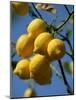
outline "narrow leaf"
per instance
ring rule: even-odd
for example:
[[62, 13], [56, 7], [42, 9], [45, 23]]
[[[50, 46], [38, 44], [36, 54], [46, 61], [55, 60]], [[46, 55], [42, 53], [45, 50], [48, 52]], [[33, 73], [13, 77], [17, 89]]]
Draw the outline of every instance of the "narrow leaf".
[[73, 66], [71, 66], [71, 61], [70, 63], [66, 61], [63, 63], [63, 65], [65, 70], [68, 74], [72, 74], [73, 72]]
[[67, 37], [70, 38], [72, 34], [72, 31], [70, 30], [68, 30], [66, 34]]

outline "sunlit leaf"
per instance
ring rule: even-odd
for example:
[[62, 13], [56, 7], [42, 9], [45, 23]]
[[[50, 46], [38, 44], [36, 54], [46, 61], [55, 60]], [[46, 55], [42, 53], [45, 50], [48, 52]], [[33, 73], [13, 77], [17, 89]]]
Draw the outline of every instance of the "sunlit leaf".
[[53, 14], [56, 14], [57, 10], [55, 8], [49, 7], [48, 6], [47, 11]]
[[38, 9], [42, 9], [42, 4], [37, 4], [36, 7]]
[[72, 14], [69, 20], [69, 21], [72, 25], [74, 22], [74, 14]]
[[55, 65], [54, 67], [51, 63], [50, 67], [52, 70], [53, 73], [54, 71], [57, 77], [59, 77], [63, 82], [63, 79], [61, 75], [57, 70], [55, 67]]
[[66, 61], [63, 63], [63, 64], [65, 71], [69, 74], [73, 74], [73, 62], [70, 62], [70, 63]]
[[72, 75], [73, 73], [73, 62], [71, 60], [70, 64]]
[[47, 4], [36, 4], [36, 8], [39, 9], [47, 11], [53, 14], [56, 14], [57, 10], [51, 5]]

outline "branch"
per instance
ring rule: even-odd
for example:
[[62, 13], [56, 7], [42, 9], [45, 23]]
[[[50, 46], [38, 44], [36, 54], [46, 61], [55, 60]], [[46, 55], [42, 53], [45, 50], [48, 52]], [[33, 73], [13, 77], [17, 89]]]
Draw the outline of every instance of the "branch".
[[72, 95], [73, 93], [73, 92], [68, 83], [66, 79], [65, 75], [61, 61], [62, 60], [58, 60], [59, 65], [63, 78], [65, 84], [67, 88], [67, 92]]
[[65, 4], [64, 6], [68, 14], [70, 15], [70, 13], [68, 8]]
[[74, 12], [70, 13], [70, 14], [65, 21], [65, 22], [55, 29], [55, 31], [57, 31], [61, 29], [69, 20], [71, 16]]
[[32, 5], [34, 9], [37, 13], [40, 18], [43, 19], [41, 15], [37, 9], [36, 8], [33, 2]]

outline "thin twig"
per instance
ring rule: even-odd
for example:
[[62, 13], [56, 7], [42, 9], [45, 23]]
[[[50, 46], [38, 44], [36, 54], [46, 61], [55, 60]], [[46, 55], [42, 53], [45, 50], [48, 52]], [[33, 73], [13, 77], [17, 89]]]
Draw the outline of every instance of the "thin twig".
[[60, 25], [60, 26], [55, 29], [55, 31], [58, 31], [67, 23], [71, 16], [74, 12], [70, 13], [70, 14], [65, 21], [65, 22]]
[[69, 85], [66, 79], [65, 75], [62, 64], [61, 60], [58, 60], [59, 65], [63, 78], [65, 84], [67, 88], [67, 92], [70, 94], [73, 94], [72, 90]]
[[73, 61], [74, 59], [74, 57], [70, 54], [67, 52], [66, 53]]
[[67, 6], [68, 5], [64, 5], [65, 8], [68, 14], [70, 15], [70, 12]]

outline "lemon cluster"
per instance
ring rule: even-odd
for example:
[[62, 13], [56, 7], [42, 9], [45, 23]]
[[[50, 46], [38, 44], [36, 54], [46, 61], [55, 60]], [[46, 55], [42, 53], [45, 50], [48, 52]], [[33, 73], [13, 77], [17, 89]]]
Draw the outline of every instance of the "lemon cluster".
[[[64, 42], [62, 40], [55, 38], [48, 32], [47, 31], [47, 24], [41, 19], [37, 18], [35, 19], [28, 25], [27, 30], [27, 34], [24, 34], [20, 36], [16, 43], [16, 51], [18, 55], [22, 57], [22, 61], [21, 59], [16, 66], [15, 71], [14, 69], [14, 74], [18, 75], [20, 78], [26, 80], [26, 79], [30, 79], [30, 78], [34, 79], [35, 82], [41, 85], [51, 84], [49, 83], [51, 83], [52, 75], [52, 70], [50, 66], [50, 62], [57, 60], [58, 60], [63, 57], [65, 53], [65, 49]], [[33, 52], [34, 53], [36, 54], [29, 60], [27, 58], [31, 56], [32, 56]]]

